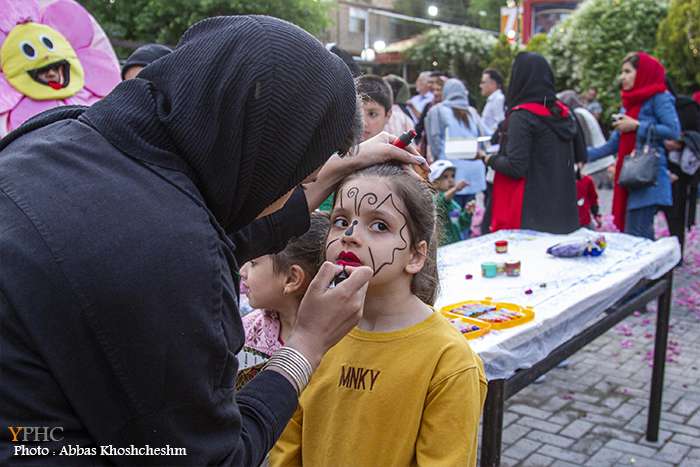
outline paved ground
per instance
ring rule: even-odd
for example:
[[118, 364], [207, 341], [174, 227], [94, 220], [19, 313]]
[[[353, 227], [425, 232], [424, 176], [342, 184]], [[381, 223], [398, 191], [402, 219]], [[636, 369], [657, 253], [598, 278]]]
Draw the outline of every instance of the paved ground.
[[[700, 466], [700, 298], [700, 231], [690, 235], [691, 246], [686, 253], [686, 266], [676, 271], [663, 403], [660, 442], [650, 443], [644, 439], [651, 370], [649, 359], [652, 351], [656, 312], [636, 313], [571, 357], [568, 368], [557, 368], [548, 373], [544, 382], [530, 386], [507, 402], [504, 423], [502, 466], [569, 466], [573, 465], [600, 466], [618, 465], [653, 466]], [[610, 204], [610, 192], [601, 191], [603, 207]]]

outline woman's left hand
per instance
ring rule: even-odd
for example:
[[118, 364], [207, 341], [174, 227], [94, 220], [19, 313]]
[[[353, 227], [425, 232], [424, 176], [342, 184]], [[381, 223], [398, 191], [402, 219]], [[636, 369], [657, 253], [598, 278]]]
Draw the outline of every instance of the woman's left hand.
[[345, 169], [343, 177], [353, 172], [370, 166], [387, 162], [396, 162], [414, 166], [421, 168], [425, 171], [429, 172], [430, 168], [425, 158], [421, 157], [415, 146], [412, 144], [403, 149], [397, 148], [392, 143], [397, 137], [386, 132], [383, 132], [359, 144], [357, 153], [343, 157], [349, 164]]
[[338, 183], [354, 172], [370, 166], [387, 162], [398, 162], [412, 168], [426, 178], [430, 171], [428, 163], [418, 152], [414, 145], [410, 145], [403, 150], [391, 144], [397, 137], [386, 132], [382, 132], [358, 145], [357, 150], [353, 153], [343, 156], [333, 155], [322, 168], [314, 182], [306, 185], [306, 191], [307, 203], [311, 212], [317, 208], [333, 191]]
[[617, 130], [623, 133], [631, 132], [637, 130], [640, 125], [638, 120], [632, 118], [626, 115], [622, 115], [618, 120], [613, 123], [613, 127]]

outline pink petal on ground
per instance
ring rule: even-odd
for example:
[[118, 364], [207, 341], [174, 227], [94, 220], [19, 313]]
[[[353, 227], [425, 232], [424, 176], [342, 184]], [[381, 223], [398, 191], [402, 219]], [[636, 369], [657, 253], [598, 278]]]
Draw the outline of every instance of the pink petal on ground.
[[83, 67], [85, 75], [85, 88], [100, 97], [106, 96], [121, 80], [120, 70], [115, 57], [109, 55], [103, 51], [91, 49], [82, 49], [77, 51], [77, 54]]
[[54, 28], [66, 37], [75, 50], [88, 47], [92, 44], [94, 33], [94, 27], [89, 14], [83, 7], [76, 2], [65, 0], [58, 0], [43, 9], [41, 22]]
[[0, 0], [0, 30], [7, 35], [18, 23], [25, 22], [28, 20], [35, 21], [39, 20], [40, 16], [38, 3], [34, 0]]
[[13, 88], [7, 81], [4, 77], [4, 74], [0, 73], [0, 114], [5, 113], [11, 110], [17, 106], [24, 96]]
[[10, 114], [8, 129], [8, 131], [18, 127], [24, 122], [30, 118], [46, 110], [63, 105], [63, 101], [56, 100], [36, 101], [25, 97]]

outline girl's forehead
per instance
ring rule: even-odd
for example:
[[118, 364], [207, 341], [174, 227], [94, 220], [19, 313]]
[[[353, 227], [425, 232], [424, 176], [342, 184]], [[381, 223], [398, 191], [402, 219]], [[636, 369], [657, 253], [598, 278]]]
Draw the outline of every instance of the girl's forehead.
[[342, 184], [341, 188], [345, 193], [349, 189], [356, 188], [364, 193], [372, 192], [378, 195], [381, 193], [387, 194], [393, 191], [387, 178], [371, 175], [369, 176], [362, 176], [351, 179]]
[[[393, 206], [401, 211], [405, 210], [405, 202], [400, 198], [387, 177], [382, 177], [371, 175], [354, 178], [343, 183], [338, 191], [338, 197], [342, 196], [346, 202], [350, 199], [365, 200], [361, 204], [362, 207], [370, 207], [382, 203], [384, 200], [392, 202], [384, 202], [381, 206]], [[335, 206], [338, 207], [340, 203], [336, 202]], [[368, 205], [367, 201], [372, 201]], [[347, 208], [347, 204], [343, 203]], [[373, 200], [376, 196], [376, 201]]]

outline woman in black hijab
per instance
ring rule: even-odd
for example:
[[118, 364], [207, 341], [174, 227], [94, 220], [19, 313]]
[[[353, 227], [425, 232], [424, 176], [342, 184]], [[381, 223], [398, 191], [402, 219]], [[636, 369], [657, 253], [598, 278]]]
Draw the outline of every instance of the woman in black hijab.
[[[415, 163], [413, 156], [389, 144], [385, 135], [360, 146], [361, 157], [333, 158], [315, 178], [319, 167], [336, 151], [347, 152], [356, 133], [356, 93], [348, 68], [311, 36], [291, 24], [268, 17], [216, 17], [190, 27], [174, 51], [144, 69], [137, 79], [125, 81], [92, 108], [64, 107], [39, 115], [1, 141], [0, 152], [0, 424], [59, 428], [60, 435], [41, 445], [57, 453], [70, 444], [90, 456], [30, 458], [43, 465], [64, 464], [259, 465], [295, 410], [301, 378], [278, 366], [262, 372], [239, 393], [234, 391], [237, 359], [244, 337], [237, 306], [238, 265], [255, 256], [280, 250], [288, 238], [308, 229], [309, 211], [319, 204], [349, 170], [391, 159]], [[349, 278], [334, 288], [327, 288], [338, 268], [327, 262], [311, 285], [299, 309], [297, 325], [286, 345], [303, 356], [313, 370], [324, 353], [358, 322], [371, 269], [364, 267], [351, 270]], [[8, 436], [0, 438], [0, 464], [8, 463], [13, 451]], [[185, 448], [186, 454], [165, 450], [151, 456], [145, 448]], [[301, 181], [309, 182], [307, 191], [299, 188]]]
[[134, 51], [127, 59], [121, 69], [121, 74], [122, 80], [132, 79], [136, 77], [144, 67], [162, 57], [167, 55], [172, 52], [172, 49], [164, 45], [158, 44], [145, 44]]
[[506, 120], [501, 124], [500, 150], [497, 155], [484, 157], [486, 164], [496, 170], [493, 192], [488, 209], [491, 221], [490, 228], [492, 232], [503, 229], [527, 229], [560, 234], [572, 232], [578, 228], [574, 164], [576, 151], [585, 154], [585, 145], [569, 109], [557, 100], [552, 70], [544, 57], [536, 53], [525, 52], [518, 54], [513, 64], [506, 100], [507, 111]]

